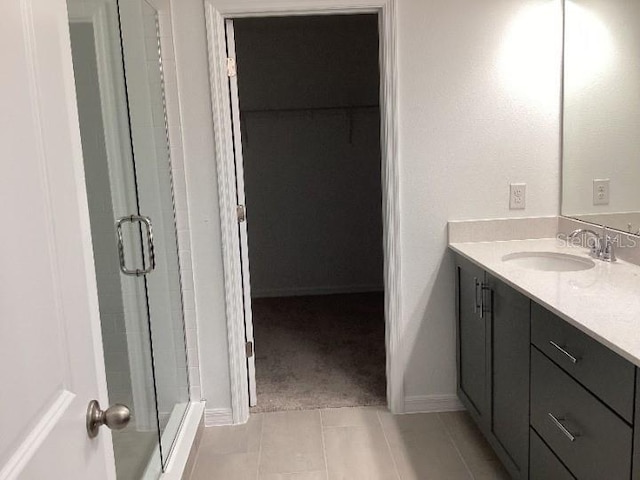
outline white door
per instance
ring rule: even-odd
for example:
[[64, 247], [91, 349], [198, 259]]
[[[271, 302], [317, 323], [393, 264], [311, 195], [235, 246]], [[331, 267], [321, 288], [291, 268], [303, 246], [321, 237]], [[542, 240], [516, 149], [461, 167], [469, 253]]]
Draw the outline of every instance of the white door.
[[240, 119], [240, 113], [238, 87], [236, 67], [234, 29], [232, 20], [225, 20], [227, 50], [229, 61], [229, 80], [234, 146], [237, 202], [238, 206], [242, 210], [239, 214], [239, 238], [242, 274], [243, 303], [245, 326], [245, 338], [250, 350], [247, 356], [247, 366], [249, 390], [249, 400], [250, 406], [256, 406], [257, 400], [255, 373], [255, 346], [253, 334], [248, 246], [247, 217], [244, 183], [244, 176]]
[[90, 439], [86, 431], [85, 418], [89, 401], [97, 398], [105, 408], [107, 397], [102, 351], [97, 298], [74, 88], [66, 0], [2, 0], [2, 15], [0, 19], [0, 48], [3, 65], [0, 77], [0, 217], [3, 223], [0, 238], [0, 432], [0, 479], [104, 480], [116, 478], [110, 432], [104, 427], [96, 438]]

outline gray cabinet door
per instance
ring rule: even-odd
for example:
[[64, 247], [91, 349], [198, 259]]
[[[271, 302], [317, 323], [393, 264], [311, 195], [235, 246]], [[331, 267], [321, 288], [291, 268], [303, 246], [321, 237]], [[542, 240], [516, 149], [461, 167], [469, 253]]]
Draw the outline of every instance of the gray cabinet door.
[[514, 478], [523, 479], [528, 477], [529, 441], [529, 378], [530, 358], [529, 354], [530, 338], [530, 299], [495, 278], [488, 276], [488, 283], [492, 296], [491, 309], [491, 354], [492, 358], [491, 391], [492, 412], [491, 419], [491, 433], [499, 443], [498, 453]]
[[481, 314], [480, 309], [482, 302], [482, 286], [484, 282], [484, 270], [457, 255], [456, 260], [456, 304], [458, 325], [457, 345], [458, 351], [458, 392], [461, 399], [471, 414], [481, 425], [488, 426], [490, 409], [489, 404], [489, 394], [487, 382], [488, 362], [488, 341], [486, 315]]

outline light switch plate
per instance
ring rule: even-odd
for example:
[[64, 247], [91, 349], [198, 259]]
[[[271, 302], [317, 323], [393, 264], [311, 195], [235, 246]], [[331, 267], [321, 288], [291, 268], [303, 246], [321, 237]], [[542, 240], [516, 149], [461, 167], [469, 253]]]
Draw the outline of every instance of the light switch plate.
[[513, 210], [516, 209], [525, 209], [526, 203], [526, 183], [511, 183], [510, 187], [509, 208]]
[[593, 179], [593, 205], [608, 205], [610, 196], [610, 179]]

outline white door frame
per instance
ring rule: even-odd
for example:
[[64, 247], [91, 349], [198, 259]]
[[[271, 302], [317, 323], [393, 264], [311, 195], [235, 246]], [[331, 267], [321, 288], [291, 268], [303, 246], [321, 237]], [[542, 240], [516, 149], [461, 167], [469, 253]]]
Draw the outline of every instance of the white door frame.
[[386, 351], [387, 402], [392, 413], [402, 413], [404, 409], [404, 373], [405, 357], [400, 348], [401, 317], [400, 232], [397, 97], [396, 0], [205, 0], [210, 72], [211, 95], [219, 194], [228, 338], [232, 412], [234, 423], [245, 423], [249, 417], [249, 402], [245, 343], [240, 250], [236, 211], [235, 176], [231, 115], [226, 61], [225, 18], [295, 15], [378, 13], [379, 19], [381, 139], [382, 167]]
[[[254, 341], [252, 311], [252, 303], [248, 245], [248, 233], [247, 224], [246, 220], [239, 223], [239, 234], [242, 284], [243, 294], [244, 335], [245, 343], [251, 343], [251, 356], [246, 358], [247, 366], [247, 377], [249, 396], [249, 405], [254, 407], [257, 403], [257, 393], [255, 373], [255, 361], [256, 353], [253, 347]], [[233, 137], [234, 143], [234, 159], [237, 203], [244, 206], [246, 218], [246, 200], [245, 192], [243, 151], [239, 102], [238, 79], [237, 75], [231, 75], [229, 80]], [[234, 25], [232, 19], [226, 19], [225, 24], [227, 51], [227, 56], [235, 61], [236, 57]]]

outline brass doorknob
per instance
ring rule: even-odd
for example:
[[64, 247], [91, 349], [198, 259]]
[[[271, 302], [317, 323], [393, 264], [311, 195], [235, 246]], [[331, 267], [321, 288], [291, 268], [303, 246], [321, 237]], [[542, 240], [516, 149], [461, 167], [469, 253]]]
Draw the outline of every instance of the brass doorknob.
[[86, 420], [86, 426], [89, 437], [92, 438], [96, 437], [100, 426], [105, 425], [110, 429], [115, 430], [121, 430], [127, 426], [131, 418], [131, 414], [130, 410], [126, 405], [120, 404], [114, 404], [105, 410], [101, 410], [98, 400], [92, 400], [88, 406]]

